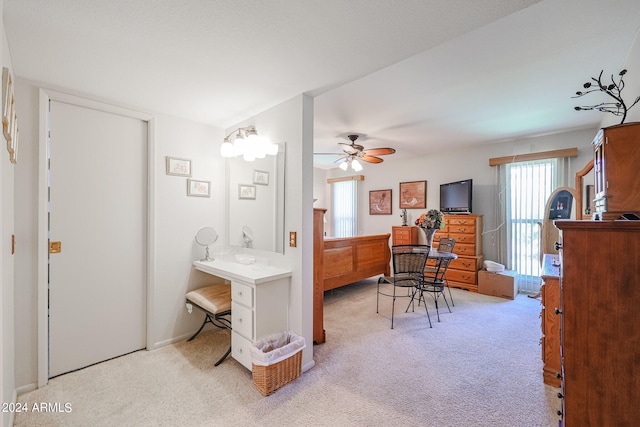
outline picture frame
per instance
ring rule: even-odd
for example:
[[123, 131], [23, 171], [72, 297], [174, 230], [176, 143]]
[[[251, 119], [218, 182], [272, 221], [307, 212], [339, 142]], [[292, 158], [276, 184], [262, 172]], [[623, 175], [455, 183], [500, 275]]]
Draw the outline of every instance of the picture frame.
[[369, 191], [369, 215], [392, 215], [392, 189], [386, 189], [384, 190], [373, 190]]
[[170, 156], [166, 156], [166, 175], [191, 177], [192, 173], [191, 160], [189, 159], [179, 158]]
[[190, 177], [187, 181], [187, 196], [206, 197], [210, 197], [211, 182], [209, 181], [190, 179]]
[[260, 185], [265, 185], [265, 186], [269, 185], [269, 172], [267, 171], [255, 170], [253, 172], [253, 184]]
[[256, 185], [240, 184], [238, 186], [238, 197], [239, 199], [243, 199], [252, 200], [256, 198]]
[[422, 181], [402, 182], [399, 184], [400, 198], [400, 209], [422, 209], [426, 208], [426, 193], [427, 181]]

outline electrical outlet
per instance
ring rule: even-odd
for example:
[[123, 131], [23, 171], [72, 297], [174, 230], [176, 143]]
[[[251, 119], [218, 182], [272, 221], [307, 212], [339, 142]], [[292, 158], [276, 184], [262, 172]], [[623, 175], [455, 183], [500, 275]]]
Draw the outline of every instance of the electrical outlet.
[[291, 231], [289, 234], [289, 246], [292, 247], [296, 247], [297, 245], [297, 234], [295, 231]]

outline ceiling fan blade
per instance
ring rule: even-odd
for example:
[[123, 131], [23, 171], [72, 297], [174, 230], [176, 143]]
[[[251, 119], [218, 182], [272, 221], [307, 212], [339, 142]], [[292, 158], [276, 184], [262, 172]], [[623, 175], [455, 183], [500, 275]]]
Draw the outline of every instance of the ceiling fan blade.
[[371, 163], [379, 163], [383, 162], [383, 159], [373, 156], [366, 154], [359, 158], [359, 159], [366, 162]]
[[367, 155], [375, 156], [382, 155], [387, 155], [392, 154], [396, 152], [396, 150], [392, 148], [375, 148], [371, 149], [364, 150], [364, 154]]
[[341, 162], [347, 161], [348, 157], [349, 156], [346, 156], [342, 157], [334, 161], [333, 163], [338, 164], [343, 163]]

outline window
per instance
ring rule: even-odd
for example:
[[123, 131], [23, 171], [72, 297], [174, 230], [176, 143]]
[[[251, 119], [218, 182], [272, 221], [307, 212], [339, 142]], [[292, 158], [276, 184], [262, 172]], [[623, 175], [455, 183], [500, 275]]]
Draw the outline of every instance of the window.
[[540, 275], [541, 225], [543, 221], [546, 202], [554, 189], [558, 187], [557, 182], [558, 159], [548, 159], [542, 160], [507, 164], [505, 174], [507, 234], [507, 245], [508, 265], [518, 273], [517, 278], [520, 291], [530, 293], [538, 292], [540, 284]]
[[341, 181], [333, 182], [332, 188], [333, 192], [333, 233], [335, 237], [352, 237], [357, 235], [357, 180], [345, 180]]

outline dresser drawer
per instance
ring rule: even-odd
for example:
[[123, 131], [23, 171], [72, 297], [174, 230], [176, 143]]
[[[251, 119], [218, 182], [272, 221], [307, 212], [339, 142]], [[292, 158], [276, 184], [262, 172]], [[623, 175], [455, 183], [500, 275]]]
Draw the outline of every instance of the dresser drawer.
[[240, 282], [232, 281], [232, 300], [234, 303], [238, 303], [250, 308], [254, 307], [253, 306], [253, 288]]
[[455, 270], [450, 268], [446, 271], [446, 276], [447, 280], [452, 281], [471, 284], [477, 284], [477, 272], [473, 271]]
[[455, 239], [456, 242], [456, 246], [458, 244], [475, 244], [476, 237], [475, 234], [450, 233], [449, 232], [449, 237]]
[[252, 340], [254, 339], [253, 328], [253, 317], [254, 313], [251, 309], [239, 304], [234, 301], [232, 304], [232, 323], [233, 331], [243, 336], [248, 339]]
[[474, 228], [475, 228], [477, 217], [475, 216], [449, 216], [447, 217], [449, 226], [454, 226], [459, 225], [470, 226]]
[[473, 235], [476, 233], [476, 229], [474, 225], [457, 224], [453, 225], [450, 224], [448, 228], [449, 235], [460, 234], [469, 234]]
[[457, 241], [452, 252], [459, 255], [465, 255], [472, 256], [476, 255], [476, 248], [474, 244], [458, 244]]
[[468, 258], [460, 257], [450, 262], [449, 269], [463, 270], [468, 271], [477, 271], [478, 269], [477, 262], [476, 258]]
[[237, 332], [233, 331], [231, 335], [232, 357], [240, 363], [246, 368], [250, 370], [252, 369], [252, 363], [251, 350], [252, 342], [241, 336]]

